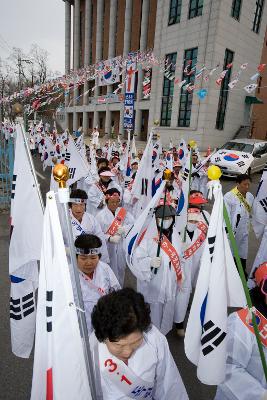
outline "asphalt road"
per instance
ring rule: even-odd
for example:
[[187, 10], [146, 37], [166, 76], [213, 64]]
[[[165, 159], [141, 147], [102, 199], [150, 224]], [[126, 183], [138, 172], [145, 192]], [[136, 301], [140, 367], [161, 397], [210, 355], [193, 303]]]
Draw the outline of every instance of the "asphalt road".
[[[0, 312], [0, 400], [30, 400], [30, 395], [33, 359], [26, 360], [18, 358], [12, 355], [10, 344], [9, 319], [9, 294], [8, 261], [9, 229], [9, 216], [7, 210], [0, 211]], [[186, 358], [184, 352], [183, 340], [177, 337], [175, 331], [171, 331], [167, 336], [171, 351], [178, 367], [189, 395], [189, 400], [210, 400], [214, 398], [216, 388], [204, 385], [199, 382], [196, 376], [196, 369]], [[35, 160], [36, 167], [39, 174], [40, 187], [44, 194], [49, 188], [50, 171], [43, 172], [39, 160]], [[259, 244], [252, 232], [249, 244], [249, 251], [248, 266], [251, 266], [258, 248]], [[261, 175], [257, 174], [252, 177], [251, 191], [254, 195]], [[234, 181], [225, 178], [222, 182], [224, 193], [234, 186]], [[135, 280], [128, 271], [127, 276], [126, 284], [135, 287]]]

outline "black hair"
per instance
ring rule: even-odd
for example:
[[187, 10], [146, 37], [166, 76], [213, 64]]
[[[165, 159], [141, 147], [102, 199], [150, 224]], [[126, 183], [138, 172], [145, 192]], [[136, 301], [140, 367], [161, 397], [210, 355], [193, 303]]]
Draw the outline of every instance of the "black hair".
[[120, 290], [112, 292], [100, 298], [94, 307], [91, 317], [95, 334], [99, 342], [103, 342], [108, 339], [110, 341], [114, 342], [136, 331], [145, 332], [149, 330], [151, 326], [150, 307], [148, 303], [146, 303], [142, 294], [136, 292], [130, 288], [125, 288]]
[[[87, 194], [84, 190], [78, 189], [73, 189], [70, 194], [70, 199], [74, 199], [74, 198], [86, 200], [88, 199], [88, 195]], [[68, 204], [71, 209], [72, 204], [70, 201]]]
[[190, 195], [197, 193], [201, 193], [203, 196], [203, 193], [199, 190], [190, 190]]
[[[120, 191], [116, 188], [111, 188], [107, 190], [106, 189], [105, 195], [111, 196], [116, 193], [120, 196], [121, 195]], [[108, 198], [106, 198], [106, 202], [108, 202]]]
[[249, 180], [251, 183], [251, 177], [247, 174], [239, 174], [241, 175], [237, 175], [236, 180], [236, 181], [239, 185], [242, 181]]
[[98, 173], [99, 174], [106, 171], [111, 171], [111, 169], [107, 166], [108, 167], [102, 166], [104, 167], [99, 168]]
[[100, 238], [98, 236], [91, 234], [80, 234], [76, 239], [74, 245], [78, 248], [85, 249], [98, 248], [102, 246], [102, 242]]
[[100, 157], [97, 161], [97, 166], [102, 163], [106, 163], [106, 167], [107, 166], [109, 165], [109, 161], [105, 158], [104, 157]]

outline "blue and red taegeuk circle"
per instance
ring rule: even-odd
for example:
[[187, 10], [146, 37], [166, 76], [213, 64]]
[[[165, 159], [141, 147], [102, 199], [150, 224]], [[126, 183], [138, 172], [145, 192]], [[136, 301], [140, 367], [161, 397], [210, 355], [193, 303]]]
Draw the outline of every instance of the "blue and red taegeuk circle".
[[229, 153], [224, 156], [224, 160], [229, 161], [235, 161], [239, 160], [239, 156], [233, 153]]

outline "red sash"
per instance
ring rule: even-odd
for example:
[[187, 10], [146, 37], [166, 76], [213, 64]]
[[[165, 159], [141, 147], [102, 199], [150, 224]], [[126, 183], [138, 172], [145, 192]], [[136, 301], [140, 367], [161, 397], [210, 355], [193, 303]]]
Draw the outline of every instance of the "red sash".
[[125, 208], [121, 207], [118, 213], [109, 227], [106, 233], [107, 234], [111, 235], [109, 236], [114, 236], [118, 230], [118, 229], [122, 224], [126, 216], [126, 212]]
[[99, 182], [96, 182], [95, 184], [102, 193], [105, 194], [105, 193], [107, 190], [107, 189], [104, 185]]
[[[182, 273], [180, 259], [178, 254], [176, 250], [172, 244], [164, 234], [160, 243], [160, 246], [165, 253], [166, 253], [170, 260], [171, 264], [173, 267], [175, 271], [177, 279], [177, 283], [182, 281]], [[158, 244], [159, 238], [159, 237], [155, 237], [154, 239]]]
[[[260, 336], [262, 344], [266, 347], [267, 347], [267, 320], [259, 311], [255, 309], [255, 314], [256, 322], [258, 326]], [[240, 310], [237, 313], [241, 320], [250, 331], [254, 334], [255, 334], [252, 322], [251, 321], [249, 315], [248, 308], [244, 308]]]
[[187, 259], [191, 257], [200, 247], [205, 240], [208, 229], [207, 225], [205, 223], [201, 222], [200, 221], [197, 225], [198, 229], [202, 230], [200, 234], [194, 243], [189, 247], [185, 250], [184, 255], [184, 259]]

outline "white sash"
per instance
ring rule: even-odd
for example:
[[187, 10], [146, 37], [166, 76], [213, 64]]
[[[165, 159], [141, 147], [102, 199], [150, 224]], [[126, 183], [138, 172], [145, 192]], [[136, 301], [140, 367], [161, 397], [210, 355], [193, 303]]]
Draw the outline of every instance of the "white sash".
[[127, 396], [132, 399], [153, 399], [152, 394], [154, 382], [153, 383], [145, 381], [134, 373], [124, 362], [120, 360], [109, 352], [107, 346], [103, 343], [98, 343], [99, 353], [99, 359], [101, 375], [105, 376], [118, 390]]
[[73, 216], [72, 215], [71, 222], [72, 226], [76, 229], [77, 233], [77, 237], [78, 236], [82, 234], [85, 234], [86, 233], [83, 229], [82, 227], [76, 219], [75, 220]]

